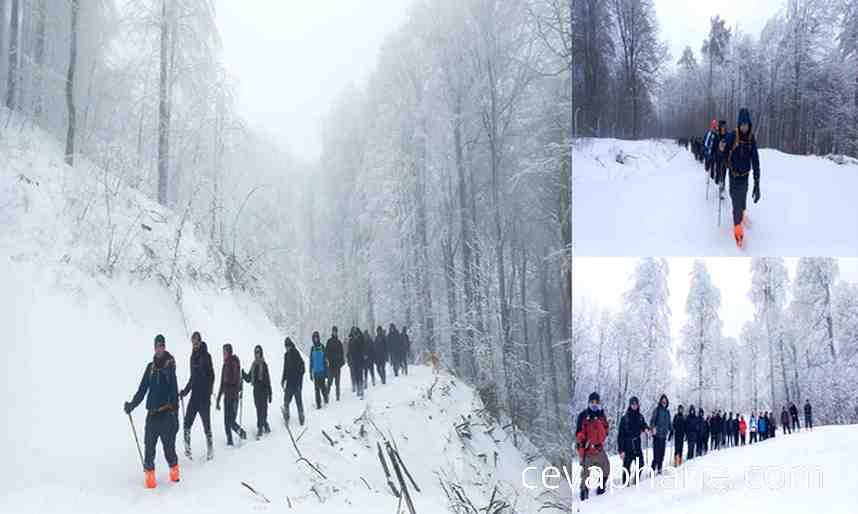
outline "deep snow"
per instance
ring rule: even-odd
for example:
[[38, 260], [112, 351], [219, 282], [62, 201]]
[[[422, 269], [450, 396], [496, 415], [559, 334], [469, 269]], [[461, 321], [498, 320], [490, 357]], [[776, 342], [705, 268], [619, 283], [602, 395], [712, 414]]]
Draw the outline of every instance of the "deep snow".
[[[688, 256], [780, 255], [789, 256], [853, 255], [858, 247], [858, 203], [854, 192], [858, 190], [858, 165], [851, 163], [840, 165], [822, 157], [790, 155], [776, 150], [761, 149], [761, 201], [755, 205], [748, 194], [749, 214], [753, 225], [747, 230], [745, 250], [737, 251], [732, 236], [732, 224], [729, 194], [723, 206], [721, 227], [717, 225], [717, 208], [712, 189], [706, 199], [706, 173], [690, 152], [670, 141], [656, 140], [631, 141], [587, 138], [575, 141], [573, 148], [573, 202], [572, 207], [573, 253], [583, 256], [639, 256], [643, 255]], [[617, 163], [615, 157], [620, 150], [629, 157], [624, 165]]]

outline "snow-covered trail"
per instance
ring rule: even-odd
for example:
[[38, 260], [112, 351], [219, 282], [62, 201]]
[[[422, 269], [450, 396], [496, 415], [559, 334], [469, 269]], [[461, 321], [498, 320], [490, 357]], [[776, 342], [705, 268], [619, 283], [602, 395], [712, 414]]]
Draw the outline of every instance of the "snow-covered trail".
[[[690, 152], [670, 141], [626, 141], [611, 139], [583, 139], [573, 149], [573, 253], [583, 256], [637, 256], [644, 255], [689, 256], [779, 255], [788, 256], [852, 255], [858, 247], [858, 203], [853, 192], [858, 190], [858, 164], [839, 165], [821, 157], [791, 155], [768, 149], [760, 150], [762, 200], [755, 205], [748, 194], [749, 214], [753, 224], [746, 233], [746, 247], [742, 252], [736, 249], [732, 236], [732, 221], [729, 194], [723, 206], [721, 227], [717, 225], [717, 203], [711, 188], [706, 199], [706, 173]], [[615, 157], [619, 150], [631, 156], [624, 164], [616, 163]]]
[[[828, 514], [844, 514], [858, 512], [858, 492], [854, 489], [858, 473], [854, 465], [854, 457], [858, 451], [858, 425], [844, 426], [827, 426], [783, 436], [751, 445], [715, 451], [685, 463], [678, 468], [672, 468], [672, 443], [668, 444], [665, 473], [655, 478], [645, 478], [637, 485], [626, 489], [615, 487], [602, 497], [594, 496], [582, 505], [580, 512], [598, 512], [602, 514], [682, 514], [693, 512], [700, 514], [717, 514], [739, 512], [797, 514], [822, 511]], [[620, 464], [615, 458], [611, 464], [613, 473], [620, 469]]]

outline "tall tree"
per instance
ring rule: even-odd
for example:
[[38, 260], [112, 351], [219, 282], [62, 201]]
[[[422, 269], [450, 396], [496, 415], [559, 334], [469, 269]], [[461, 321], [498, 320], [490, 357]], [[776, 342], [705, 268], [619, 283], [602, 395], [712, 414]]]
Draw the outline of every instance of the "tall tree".
[[708, 38], [704, 42], [701, 50], [703, 55], [707, 57], [708, 63], [707, 98], [707, 117], [715, 118], [717, 116], [713, 91], [713, 86], [714, 70], [715, 66], [723, 64], [731, 36], [731, 31], [725, 25], [725, 21], [717, 15], [710, 19], [710, 30]]
[[162, 205], [167, 205], [167, 198], [169, 174], [169, 161], [170, 141], [169, 141], [171, 102], [169, 94], [171, 90], [168, 72], [171, 58], [170, 51], [170, 17], [173, 11], [167, 7], [171, 0], [162, 0], [161, 4], [160, 31], [160, 46], [159, 61], [160, 65], [159, 86], [158, 151], [158, 172], [157, 195], [158, 202]]
[[[758, 315], [765, 326], [765, 332], [768, 346], [770, 395], [771, 409], [777, 405], [775, 367], [775, 343], [779, 336], [781, 311], [785, 302], [789, 283], [788, 272], [783, 258], [754, 258], [751, 263], [752, 281], [749, 297], [754, 304]], [[783, 364], [784, 358], [783, 351], [780, 352], [782, 373], [785, 382], [786, 371]]]
[[66, 138], [65, 155], [65, 162], [71, 167], [74, 162], [76, 126], [76, 110], [74, 94], [75, 84], [75, 76], [77, 64], [77, 48], [79, 7], [78, 0], [71, 0], [71, 24], [69, 50], [69, 61], [65, 88], [68, 119], [68, 125]]
[[695, 260], [692, 271], [688, 296], [686, 302], [686, 322], [682, 329], [683, 348], [680, 353], [694, 382], [692, 389], [697, 393], [697, 406], [703, 405], [703, 392], [711, 385], [711, 377], [708, 372], [704, 373], [704, 365], [718, 357], [717, 347], [721, 339], [721, 320], [718, 313], [721, 303], [721, 294], [719, 289], [713, 284], [705, 263], [700, 260]]
[[20, 0], [11, 0], [10, 26], [7, 76], [7, 87], [5, 104], [8, 109], [12, 110], [16, 108], [17, 88], [18, 88], [19, 76], [20, 29], [19, 25], [20, 19]]

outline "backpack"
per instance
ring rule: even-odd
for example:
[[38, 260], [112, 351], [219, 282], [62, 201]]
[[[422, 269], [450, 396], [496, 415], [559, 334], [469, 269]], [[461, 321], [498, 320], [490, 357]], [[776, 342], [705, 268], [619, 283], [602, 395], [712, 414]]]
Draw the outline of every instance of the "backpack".
[[604, 442], [607, 436], [607, 428], [606, 423], [603, 417], [589, 417], [584, 420], [582, 427], [585, 443], [588, 447], [601, 446]]
[[314, 345], [312, 349], [310, 358], [311, 362], [311, 368], [314, 375], [322, 375], [326, 373], [326, 369], [324, 349], [320, 346], [322, 345], [316, 346]]

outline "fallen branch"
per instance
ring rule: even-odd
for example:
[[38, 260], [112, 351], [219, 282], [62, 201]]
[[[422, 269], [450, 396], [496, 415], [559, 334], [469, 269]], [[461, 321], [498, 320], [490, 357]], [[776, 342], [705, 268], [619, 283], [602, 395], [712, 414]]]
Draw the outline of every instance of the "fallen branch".
[[364, 477], [360, 476], [361, 479], [368, 489], [369, 490], [371, 490], [371, 488], [370, 486]]
[[325, 437], [331, 445], [333, 447], [335, 446], [335, 442], [332, 439], [324, 430], [321, 430], [322, 435], [326, 436]]
[[320, 470], [307, 459], [303, 456], [300, 450], [288, 424], [287, 425], [287, 430], [289, 434], [294, 448], [299, 457], [295, 462], [304, 462], [324, 479], [326, 480], [327, 478]]
[[416, 514], [416, 512], [407, 487], [395, 455], [393, 448], [389, 442], [386, 442], [386, 447], [391, 460], [392, 465], [396, 474], [400, 487], [410, 514]]
[[396, 458], [398, 461], [409, 480], [417, 492], [422, 492], [418, 486], [410, 473], [404, 463], [397, 449], [394, 454], [395, 454]]
[[245, 482], [242, 481], [241, 484], [242, 485], [248, 489], [254, 494], [262, 499], [267, 503], [271, 503], [271, 501], [263, 494], [255, 489]]
[[380, 443], [377, 442], [378, 456], [382, 466], [388, 484], [393, 494], [398, 498], [400, 497], [400, 493], [396, 488], [391, 479], [390, 471], [388, 467], [382, 451]]

